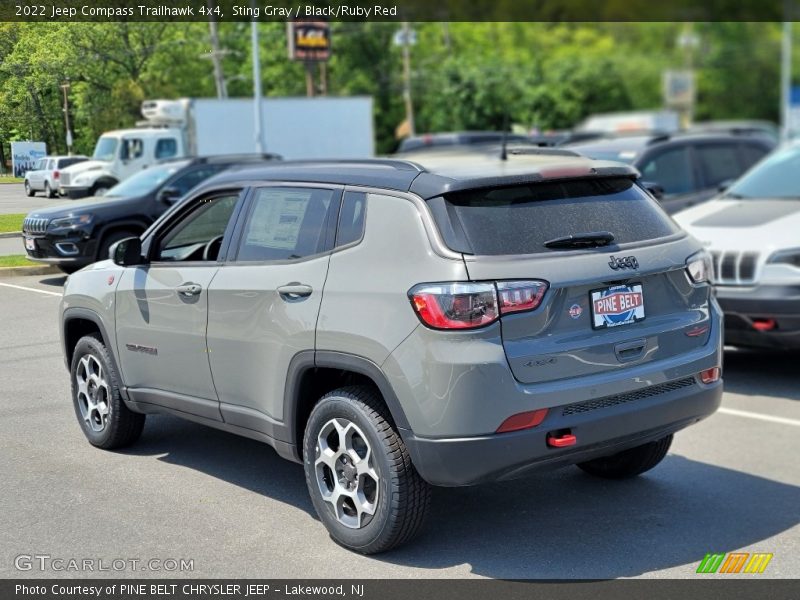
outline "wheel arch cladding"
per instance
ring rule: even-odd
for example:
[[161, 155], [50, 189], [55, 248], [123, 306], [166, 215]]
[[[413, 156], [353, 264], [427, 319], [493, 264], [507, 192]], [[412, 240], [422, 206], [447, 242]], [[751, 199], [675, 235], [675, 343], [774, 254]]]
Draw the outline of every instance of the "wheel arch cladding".
[[395, 427], [399, 429], [409, 429], [405, 414], [387, 379], [378, 366], [368, 359], [355, 355], [330, 351], [303, 351], [294, 356], [289, 366], [284, 395], [284, 414], [287, 420], [286, 431], [290, 442], [296, 449], [299, 459], [302, 453], [302, 440], [308, 418], [313, 408], [323, 395], [337, 388], [352, 385], [365, 385], [375, 389], [387, 407]]

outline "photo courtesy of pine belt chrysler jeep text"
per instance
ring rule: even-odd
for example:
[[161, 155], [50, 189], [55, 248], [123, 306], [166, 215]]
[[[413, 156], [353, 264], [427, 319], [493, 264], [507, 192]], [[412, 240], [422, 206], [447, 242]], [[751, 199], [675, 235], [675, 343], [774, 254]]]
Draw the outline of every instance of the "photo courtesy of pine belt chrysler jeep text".
[[462, 486], [519, 477], [540, 468], [575, 464], [593, 476], [627, 478], [649, 470], [665, 457], [675, 432], [714, 413], [721, 400], [721, 313], [709, 286], [709, 258], [698, 242], [680, 230], [636, 180], [638, 172], [630, 166], [586, 159], [568, 151], [543, 149], [502, 159], [433, 157], [423, 165], [403, 160], [289, 162], [228, 170], [210, 179], [164, 214], [139, 238], [123, 239], [110, 248], [111, 259], [87, 267], [68, 277], [61, 306], [61, 331], [76, 415], [89, 442], [101, 448], [120, 448], [138, 439], [148, 413], [169, 413], [269, 443], [283, 457], [302, 463], [314, 508], [335, 541], [359, 553], [377, 553], [400, 545], [420, 531], [429, 504], [431, 486]]

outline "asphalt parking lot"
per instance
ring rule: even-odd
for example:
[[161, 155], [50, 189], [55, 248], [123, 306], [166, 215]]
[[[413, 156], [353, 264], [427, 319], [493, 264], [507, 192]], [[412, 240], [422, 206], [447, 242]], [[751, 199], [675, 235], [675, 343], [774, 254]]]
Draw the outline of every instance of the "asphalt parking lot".
[[[760, 353], [734, 350], [726, 353], [726, 391], [721, 412], [678, 435], [669, 456], [659, 467], [635, 481], [615, 482], [593, 479], [574, 468], [540, 474], [535, 478], [473, 488], [436, 490], [427, 530], [414, 544], [378, 557], [359, 557], [333, 544], [317, 520], [307, 494], [301, 466], [283, 461], [268, 446], [170, 417], [149, 417], [140, 443], [119, 453], [94, 450], [85, 440], [75, 420], [58, 339], [56, 313], [63, 276], [0, 278], [0, 363], [4, 380], [0, 389], [0, 531], [0, 577], [65, 576], [57, 571], [16, 571], [15, 556], [41, 554], [68, 559], [192, 559], [193, 572], [136, 571], [135, 576], [430, 578], [691, 578], [705, 553], [737, 551], [774, 553], [765, 574], [735, 576], [793, 578], [800, 572], [800, 388], [797, 384], [800, 353]], [[121, 574], [113, 572], [67, 573], [71, 577]]]
[[40, 192], [33, 197], [26, 197], [22, 184], [0, 184], [0, 214], [11, 214], [26, 213], [35, 209], [71, 202], [70, 198], [47, 198]]

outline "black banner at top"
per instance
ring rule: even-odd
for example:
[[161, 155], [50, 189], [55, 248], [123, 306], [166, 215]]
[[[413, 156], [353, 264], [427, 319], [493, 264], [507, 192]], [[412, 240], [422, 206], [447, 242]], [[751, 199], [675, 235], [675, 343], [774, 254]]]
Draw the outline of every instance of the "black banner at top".
[[434, 2], [429, 0], [196, 0], [3, 0], [0, 4], [0, 21], [36, 22], [125, 21], [255, 21], [266, 22], [320, 19], [324, 20], [361, 22], [374, 21], [501, 21], [591, 22], [604, 21], [638, 22], [649, 21], [795, 21], [800, 17], [800, 0], [438, 0]]

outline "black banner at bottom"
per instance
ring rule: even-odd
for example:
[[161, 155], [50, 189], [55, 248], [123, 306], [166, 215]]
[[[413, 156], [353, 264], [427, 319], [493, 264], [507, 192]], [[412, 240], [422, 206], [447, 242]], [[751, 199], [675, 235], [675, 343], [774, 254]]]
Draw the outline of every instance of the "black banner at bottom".
[[466, 600], [490, 598], [494, 600], [635, 600], [640, 598], [644, 600], [743, 600], [747, 599], [796, 600], [800, 597], [800, 580], [773, 580], [767, 579], [715, 578], [685, 580], [540, 581], [466, 580], [198, 580], [152, 580], [76, 579], [0, 580], [0, 598], [7, 600], [296, 600], [304, 599], [391, 600], [425, 599], [446, 600]]

